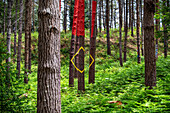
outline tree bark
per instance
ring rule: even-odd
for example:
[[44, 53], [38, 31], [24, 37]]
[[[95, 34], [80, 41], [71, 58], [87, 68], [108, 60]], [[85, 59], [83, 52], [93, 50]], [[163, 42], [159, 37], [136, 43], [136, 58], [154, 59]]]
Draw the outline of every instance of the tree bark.
[[24, 82], [27, 83], [28, 83], [28, 75], [30, 70], [29, 69], [29, 59], [31, 56], [30, 55], [30, 51], [31, 47], [30, 49], [31, 37], [31, 12], [32, 0], [25, 0], [25, 9], [26, 7], [25, 14], [25, 73]]
[[5, 38], [5, 31], [6, 25], [5, 27], [6, 23], [5, 25], [6, 21], [5, 19], [6, 13], [5, 15], [6, 11], [6, 0], [4, 0], [4, 14], [3, 27], [3, 38]]
[[128, 15], [127, 17], [128, 13], [128, 7], [127, 9], [128, 5], [128, 0], [126, 0], [126, 11], [125, 24], [125, 34], [124, 47], [124, 62], [126, 62], [127, 57], [126, 56], [127, 50], [126, 45], [127, 47], [127, 40], [128, 26]]
[[[12, 2], [14, 1], [10, 0], [7, 0], [8, 4], [7, 17], [7, 24], [8, 22], [7, 29], [7, 54], [11, 54], [11, 25], [12, 27], [11, 20], [11, 14]], [[8, 64], [7, 69], [7, 82], [9, 82], [10, 78], [10, 74], [9, 73], [10, 67], [8, 63], [9, 63], [11, 62], [11, 57], [10, 56], [6, 59], [6, 63]]]
[[60, 17], [59, 0], [39, 0], [38, 19], [39, 17], [39, 30], [38, 49], [38, 80], [37, 99], [37, 113], [61, 113], [61, 108], [60, 79]]
[[129, 30], [131, 27], [131, 1], [133, 0], [129, 0]]
[[33, 6], [32, 11], [32, 16], [33, 28], [33, 33], [35, 30], [35, 18], [34, 13], [34, 9], [35, 3], [34, 5], [35, 1], [36, 0], [33, 0], [32, 3]]
[[89, 22], [90, 26], [89, 24], [90, 32], [90, 34], [89, 34], [91, 38], [91, 25], [92, 19], [91, 21], [92, 9], [91, 8], [92, 2], [93, 1], [89, 0]]
[[77, 32], [77, 26], [78, 12], [79, 0], [75, 0], [74, 11], [73, 19], [72, 34], [71, 40], [70, 51], [70, 57], [69, 72], [69, 86], [72, 87], [74, 86], [74, 67], [71, 61], [72, 59], [73, 61], [75, 60], [71, 58], [73, 58], [75, 50], [75, 39]]
[[67, 0], [64, 0], [64, 27], [63, 25], [64, 29], [64, 30], [66, 34], [67, 26]]
[[136, 20], [137, 24], [136, 22], [137, 26], [137, 30], [136, 28], [137, 38], [137, 62], [140, 63], [141, 62], [140, 49], [140, 41], [139, 37], [140, 39], [139, 30], [140, 24], [139, 11], [139, 0], [136, 0], [136, 9], [137, 13], [136, 11], [137, 21]]
[[120, 59], [119, 57], [120, 63], [121, 68], [123, 66], [122, 57], [122, 29], [121, 31], [122, 27], [122, 9], [121, 0], [119, 0], [119, 53]]
[[18, 74], [17, 73], [19, 79], [20, 76], [20, 69], [21, 65], [20, 67], [21, 57], [21, 50], [22, 36], [22, 23], [23, 9], [23, 0], [20, 0], [20, 4], [19, 15], [19, 26], [18, 39], [18, 46], [17, 59], [17, 66]]
[[133, 32], [134, 20], [134, 9], [133, 0], [132, 1], [132, 9], [131, 14], [132, 12], [131, 17], [132, 15], [131, 26], [131, 36], [133, 37], [134, 36]]
[[[77, 33], [78, 31], [77, 35], [79, 39], [80, 43], [79, 48], [80, 46], [79, 51], [80, 49], [79, 53], [79, 57], [78, 59], [79, 63], [79, 67], [78, 67], [80, 71], [78, 71], [78, 90], [81, 91], [85, 91], [84, 76], [84, 71], [83, 71], [84, 69], [84, 49], [83, 51], [84, 47], [84, 40], [85, 32], [84, 25], [85, 17], [84, 10], [85, 6], [84, 4], [84, 0], [79, 0], [79, 5], [78, 16], [78, 20], [77, 31], [78, 29]], [[82, 72], [80, 72], [81, 70]]]
[[17, 25], [18, 21], [17, 23], [17, 18], [18, 4], [18, 0], [16, 0], [16, 7], [15, 11], [16, 9], [15, 16], [15, 25], [14, 38], [14, 52], [13, 56], [17, 55], [16, 54], [16, 44], [17, 30]]
[[102, 28], [101, 23], [101, 10], [102, 4], [102, 0], [100, 0], [99, 5], [99, 32], [101, 33]]
[[152, 89], [154, 85], [155, 87], [156, 85], [156, 63], [155, 52], [154, 35], [154, 12], [155, 8], [154, 1], [152, 0], [144, 0], [144, 44], [145, 60], [145, 85], [150, 87], [148, 88]]
[[72, 28], [73, 20], [73, 16], [74, 6], [73, 8], [74, 4], [73, 1], [75, 0], [71, 0], [70, 3], [69, 18], [70, 18], [70, 31]]
[[[97, 15], [96, 17], [96, 11], [97, 1], [95, 1], [93, 0], [92, 3], [92, 27], [91, 25], [92, 32], [90, 40], [90, 53], [89, 62], [90, 60], [89, 64], [90, 68], [89, 66], [89, 85], [90, 83], [94, 84], [95, 82], [95, 57], [96, 43], [96, 34], [97, 28], [96, 30], [97, 21], [96, 23], [97, 17], [96, 19]], [[94, 59], [94, 63], [93, 61]]]
[[110, 15], [109, 10], [109, 0], [106, 0], [106, 20], [107, 34], [107, 54], [110, 55], [111, 55], [110, 41], [110, 37], [109, 28], [109, 19]]

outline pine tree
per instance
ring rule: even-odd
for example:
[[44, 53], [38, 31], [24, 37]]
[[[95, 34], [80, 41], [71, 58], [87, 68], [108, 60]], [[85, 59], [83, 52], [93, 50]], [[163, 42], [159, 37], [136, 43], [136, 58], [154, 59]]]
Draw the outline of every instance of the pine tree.
[[37, 104], [37, 113], [61, 113], [61, 108], [60, 79], [60, 17], [59, 0], [39, 0], [39, 10], [38, 14], [39, 22], [39, 30], [38, 49], [38, 55], [39, 53], [38, 60], [38, 75]]

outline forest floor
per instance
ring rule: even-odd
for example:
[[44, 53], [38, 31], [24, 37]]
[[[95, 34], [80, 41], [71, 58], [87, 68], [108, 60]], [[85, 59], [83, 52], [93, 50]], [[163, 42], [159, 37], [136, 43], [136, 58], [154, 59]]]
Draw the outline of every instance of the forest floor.
[[[111, 56], [107, 55], [107, 51], [106, 36], [104, 33], [98, 35], [96, 43], [96, 56], [95, 79], [95, 84], [88, 84], [89, 48], [89, 44], [90, 42], [88, 30], [85, 37], [85, 92], [81, 93], [77, 91], [77, 79], [75, 79], [73, 88], [69, 88], [68, 84], [69, 78], [69, 50], [70, 44], [71, 32], [66, 33], [68, 34], [61, 33], [61, 101], [62, 113], [91, 113], [95, 112], [100, 113], [126, 113], [133, 112], [148, 113], [155, 112], [166, 113], [170, 112], [170, 56], [169, 52], [166, 60], [163, 56], [163, 46], [162, 41], [160, 38], [159, 51], [159, 56], [156, 64], [157, 66], [157, 86], [153, 90], [149, 90], [145, 87], [144, 62], [144, 58], [142, 55], [140, 64], [137, 63], [136, 38], [130, 36], [130, 32], [129, 31], [127, 54], [127, 62], [123, 62], [124, 67], [120, 67], [119, 63], [119, 59], [118, 32], [114, 31], [111, 31]], [[36, 112], [37, 86], [37, 69], [38, 49], [37, 44], [38, 33], [36, 32], [32, 34], [32, 72], [29, 76], [29, 82], [27, 85], [23, 83], [24, 71], [24, 56], [22, 58], [22, 70], [21, 77], [20, 81], [16, 80], [13, 75], [13, 86], [10, 90], [3, 89], [1, 86], [1, 91], [7, 91], [7, 93], [1, 94], [1, 98], [4, 100], [5, 104], [2, 111], [7, 112], [20, 112], [22, 111], [31, 113]], [[16, 62], [15, 62], [13, 66], [15, 71]], [[21, 55], [24, 55], [24, 50], [23, 50]], [[11, 75], [16, 73], [14, 70]], [[23, 47], [24, 48], [24, 41], [23, 39]], [[16, 57], [12, 58], [16, 60]], [[8, 93], [8, 97], [6, 96]]]

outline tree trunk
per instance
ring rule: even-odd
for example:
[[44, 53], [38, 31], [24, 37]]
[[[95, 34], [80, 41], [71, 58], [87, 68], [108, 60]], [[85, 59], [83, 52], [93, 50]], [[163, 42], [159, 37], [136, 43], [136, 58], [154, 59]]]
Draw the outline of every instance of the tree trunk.
[[96, 22], [97, 18], [96, 20], [97, 15], [96, 17], [96, 11], [97, 1], [95, 1], [93, 0], [92, 5], [92, 27], [91, 25], [92, 32], [90, 40], [90, 54], [89, 61], [90, 59], [89, 66], [89, 84], [92, 83], [92, 84], [95, 83], [95, 57], [96, 43], [96, 31], [97, 31], [96, 27], [97, 23]]
[[143, 13], [142, 0], [140, 0], [140, 10], [141, 14], [140, 12], [141, 16], [141, 41], [142, 45], [141, 46], [141, 51], [143, 57], [144, 54], [144, 38], [143, 33], [144, 35], [143, 30], [143, 15], [142, 17]]
[[151, 90], [154, 87], [152, 86], [156, 86], [156, 63], [155, 52], [154, 35], [154, 12], [155, 8], [154, 1], [152, 0], [144, 0], [144, 44], [145, 60], [145, 85], [150, 87]]
[[32, 0], [26, 0], [25, 3], [25, 9], [26, 7], [25, 14], [25, 73], [24, 82], [27, 83], [28, 83], [28, 78], [29, 70], [28, 72], [29, 68], [29, 65], [30, 51], [29, 49], [32, 49], [28, 47], [30, 47], [30, 44], [31, 40], [30, 42], [31, 38], [31, 28], [30, 30], [31, 26], [31, 12]]
[[139, 0], [136, 0], [136, 8], [137, 14], [136, 12], [137, 19], [136, 23], [137, 21], [136, 25], [137, 23], [137, 30], [136, 28], [137, 32], [136, 30], [137, 36], [137, 60], [138, 58], [137, 62], [140, 63], [141, 62], [140, 49], [140, 41], [139, 37], [140, 39], [139, 32], [140, 23], [139, 12]]
[[125, 23], [126, 21], [125, 26], [125, 35], [124, 48], [124, 62], [126, 62], [126, 58], [127, 48], [126, 49], [127, 44], [127, 40], [128, 26], [128, 15], [127, 17], [128, 13], [128, 7], [127, 9], [128, 5], [128, 0], [126, 0], [126, 15], [125, 20], [126, 18]]
[[5, 38], [5, 27], [6, 29], [5, 25], [6, 21], [5, 19], [6, 13], [5, 15], [6, 11], [6, 0], [4, 0], [4, 14], [3, 27], [3, 38]]
[[104, 8], [105, 10], [104, 5], [104, 0], [102, 0], [102, 6], [103, 18], [103, 22], [104, 32], [105, 30], [105, 21], [106, 23], [105, 19], [105, 15], [104, 11], [105, 13]]
[[34, 8], [35, 4], [33, 3], [36, 1], [33, 0], [32, 3], [33, 6], [32, 11], [32, 16], [33, 28], [33, 33], [35, 30], [35, 21], [34, 12]]
[[73, 17], [74, 5], [73, 0], [71, 0], [70, 3], [69, 18], [70, 18], [70, 31], [72, 28], [73, 21]]
[[110, 41], [110, 37], [109, 28], [109, 15], [110, 17], [109, 8], [109, 0], [106, 0], [106, 20], [107, 34], [107, 54], [110, 55], [111, 55]]
[[102, 28], [101, 25], [101, 10], [102, 0], [100, 0], [99, 5], [99, 32], [101, 33]]
[[16, 54], [16, 44], [17, 30], [17, 22], [18, 24], [17, 20], [17, 16], [18, 4], [18, 0], [16, 0], [16, 7], [15, 11], [16, 9], [15, 18], [15, 25], [14, 38], [14, 52], [13, 56], [17, 55]]
[[71, 61], [74, 61], [74, 59], [72, 59], [74, 55], [75, 47], [75, 39], [77, 31], [77, 24], [78, 12], [79, 0], [75, 0], [74, 10], [73, 21], [72, 32], [71, 43], [70, 48], [71, 46], [70, 51], [70, 57], [69, 72], [69, 86], [72, 87], [74, 86], [74, 67]]
[[131, 1], [133, 0], [129, 0], [129, 30], [131, 27]]
[[[156, 19], [156, 31], [157, 32], [160, 30], [159, 26], [160, 28], [160, 20], [158, 19]], [[155, 46], [156, 50], [156, 55], [155, 55], [157, 60], [158, 56], [158, 36], [157, 36], [156, 37], [156, 48]], [[158, 10], [159, 12], [159, 7], [158, 3], [159, 5], [159, 0], [156, 0], [156, 13], [159, 14]], [[158, 34], [156, 33], [156, 35]]]
[[66, 34], [67, 26], [67, 0], [64, 0], [64, 27], [63, 25], [64, 29], [64, 30]]
[[[163, 24], [164, 38], [164, 58], [168, 58], [167, 57], [168, 43], [168, 37], [167, 30], [167, 26], [165, 22], [165, 18], [166, 20], [165, 16], [163, 20]], [[164, 0], [163, 1], [164, 3], [163, 4], [164, 8], [166, 5], [165, 1], [166, 2], [165, 0]], [[167, 0], [167, 3], [167, 4], [169, 8], [169, 1]], [[165, 12], [163, 12], [163, 15], [165, 15]]]
[[120, 36], [119, 41], [119, 53], [120, 59], [119, 57], [120, 62], [120, 66], [123, 66], [122, 57], [122, 41], [121, 43], [122, 39], [122, 35], [121, 31], [122, 33], [121, 27], [122, 29], [122, 9], [121, 0], [119, 0], [119, 38]]
[[117, 10], [116, 5], [116, 0], [114, 0], [114, 7], [115, 5], [114, 10], [114, 24], [116, 30], [116, 8]]
[[133, 37], [134, 36], [133, 32], [134, 20], [134, 9], [133, 0], [132, 1], [132, 9], [131, 14], [132, 12], [131, 17], [132, 15], [131, 26], [131, 36]]
[[79, 48], [80, 46], [79, 51], [80, 49], [79, 54], [79, 60], [78, 58], [79, 63], [79, 67], [78, 67], [80, 71], [78, 71], [78, 90], [81, 91], [85, 91], [84, 76], [84, 38], [85, 34], [84, 23], [85, 19], [84, 16], [85, 18], [84, 10], [85, 6], [84, 4], [84, 0], [79, 0], [79, 5], [78, 16], [78, 20], [77, 31], [78, 29], [77, 33], [78, 31], [77, 35], [79, 39], [80, 43]]
[[20, 67], [21, 57], [21, 50], [22, 36], [22, 23], [23, 9], [23, 0], [20, 0], [20, 4], [19, 15], [19, 26], [18, 39], [18, 47], [17, 60], [17, 65], [18, 75], [17, 73], [18, 77], [19, 79], [20, 73], [20, 69], [21, 65]]
[[111, 19], [110, 24], [110, 28], [113, 28], [113, 0], [111, 0]]
[[91, 36], [91, 25], [92, 19], [91, 21], [92, 9], [91, 8], [92, 2], [93, 1], [89, 0], [89, 22], [90, 26], [89, 24], [90, 32], [90, 38]]
[[38, 80], [37, 99], [37, 113], [61, 113], [61, 108], [60, 79], [60, 17], [59, 0], [39, 0], [38, 19], [39, 17], [39, 31], [38, 50], [39, 57], [38, 60]]
[[[7, 54], [11, 54], [11, 25], [12, 27], [11, 20], [11, 14], [12, 2], [14, 1], [10, 0], [7, 0], [8, 4], [7, 17], [7, 24], [8, 22], [7, 29]], [[8, 64], [7, 69], [7, 82], [11, 82], [8, 80], [10, 80], [10, 76], [9, 71], [10, 67]], [[6, 60], [6, 62], [7, 64], [11, 62], [11, 60], [10, 55]]]

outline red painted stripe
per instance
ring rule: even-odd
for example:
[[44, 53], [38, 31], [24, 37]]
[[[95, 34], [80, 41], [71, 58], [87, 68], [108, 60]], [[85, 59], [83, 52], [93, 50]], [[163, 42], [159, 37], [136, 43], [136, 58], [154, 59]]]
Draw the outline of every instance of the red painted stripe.
[[85, 20], [84, 8], [85, 8], [84, 0], [79, 0], [79, 4], [78, 13], [78, 18], [77, 31], [77, 36], [85, 36], [84, 22]]
[[95, 1], [93, 0], [92, 3], [92, 19], [91, 32], [91, 39], [93, 36], [94, 29], [95, 21], [96, 13], [97, 1]]
[[72, 35], [76, 35], [77, 26], [78, 12], [79, 0], [75, 0], [74, 9], [73, 21], [72, 30]]

